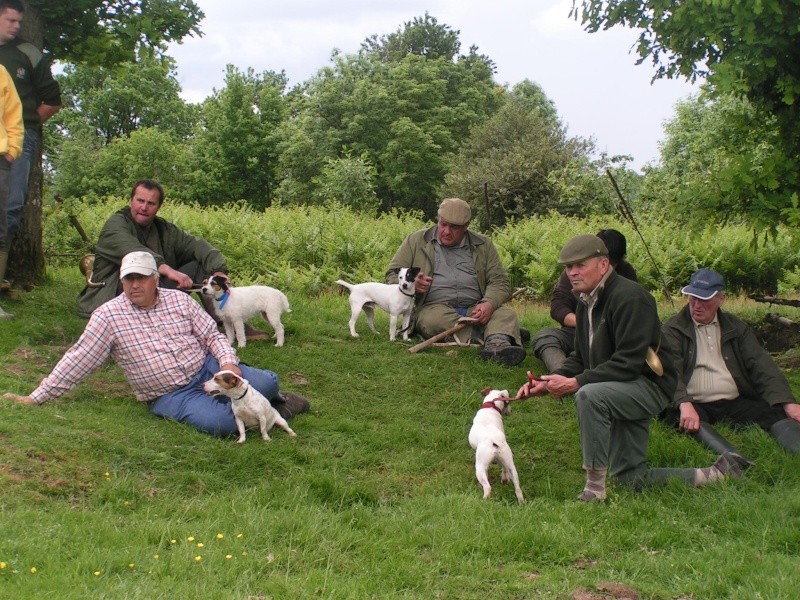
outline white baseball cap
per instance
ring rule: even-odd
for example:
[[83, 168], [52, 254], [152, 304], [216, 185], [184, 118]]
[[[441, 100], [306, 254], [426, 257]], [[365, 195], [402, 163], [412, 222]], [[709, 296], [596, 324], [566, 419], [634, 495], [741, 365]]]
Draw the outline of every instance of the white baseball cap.
[[146, 276], [151, 276], [157, 274], [157, 266], [153, 255], [147, 252], [141, 251], [137, 251], [129, 253], [123, 257], [120, 269], [120, 279], [132, 274], [138, 274]]

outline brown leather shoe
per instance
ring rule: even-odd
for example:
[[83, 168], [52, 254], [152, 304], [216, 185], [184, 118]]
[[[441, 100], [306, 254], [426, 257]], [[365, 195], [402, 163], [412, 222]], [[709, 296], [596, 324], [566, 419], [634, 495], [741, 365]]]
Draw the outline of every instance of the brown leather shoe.
[[289, 420], [299, 413], [308, 412], [310, 409], [310, 403], [301, 395], [291, 392], [283, 391], [279, 393], [279, 397], [270, 402], [273, 406], [283, 418]]

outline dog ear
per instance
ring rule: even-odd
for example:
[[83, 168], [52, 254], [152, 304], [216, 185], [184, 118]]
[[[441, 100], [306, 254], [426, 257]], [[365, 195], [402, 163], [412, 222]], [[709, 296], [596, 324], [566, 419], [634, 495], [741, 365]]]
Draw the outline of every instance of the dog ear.
[[486, 387], [488, 388], [484, 388], [481, 392], [482, 396], [485, 397], [492, 391], [492, 388]]
[[421, 267], [410, 267], [408, 273], [410, 280], [414, 280], [417, 277], [421, 270]]
[[226, 372], [221, 375], [223, 381], [228, 385], [234, 385], [238, 384], [239, 377], [233, 373], [229, 372]]
[[213, 278], [221, 290], [226, 291], [230, 288], [226, 280], [220, 277], [213, 277]]
[[399, 268], [395, 268], [391, 269], [391, 272], [398, 274], [401, 269], [401, 268], [397, 267]]

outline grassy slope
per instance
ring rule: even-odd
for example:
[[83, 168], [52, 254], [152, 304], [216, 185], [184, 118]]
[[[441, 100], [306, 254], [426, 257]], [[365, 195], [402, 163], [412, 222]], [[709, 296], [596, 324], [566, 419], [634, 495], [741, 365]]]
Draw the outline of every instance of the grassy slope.
[[[374, 337], [360, 320], [361, 339], [350, 339], [347, 330], [348, 306], [343, 296], [323, 296], [312, 301], [292, 296], [293, 312], [285, 317], [288, 339], [283, 350], [255, 342], [240, 353], [247, 362], [276, 370], [285, 387], [308, 395], [313, 411], [295, 420], [296, 440], [277, 430], [268, 445], [253, 433], [242, 447], [152, 417], [132, 399], [116, 367], [108, 366], [68, 396], [38, 409], [0, 402], [0, 587], [0, 597], [29, 598], [288, 598], [569, 598], [573, 590], [609, 581], [627, 584], [649, 598], [794, 598], [800, 596], [800, 499], [800, 459], [784, 455], [760, 429], [727, 433], [757, 463], [745, 479], [693, 491], [677, 484], [637, 494], [616, 487], [607, 506], [585, 506], [572, 500], [582, 486], [577, 430], [572, 403], [543, 399], [517, 405], [505, 424], [528, 503], [517, 507], [511, 486], [496, 485], [492, 499], [484, 502], [473, 475], [473, 454], [465, 439], [484, 386], [517, 389], [525, 369], [506, 369], [477, 361], [475, 349], [434, 349], [410, 356], [402, 343], [388, 343], [386, 316], [376, 317], [383, 334]], [[0, 324], [0, 390], [28, 393], [82, 330], [83, 322], [72, 314], [80, 283], [71, 269], [60, 273], [17, 303], [3, 302], [19, 318]], [[711, 463], [712, 454], [655, 424], [650, 448], [654, 465], [689, 466]], [[519, 304], [522, 322], [532, 330], [550, 323], [543, 307]], [[792, 386], [800, 392], [800, 377], [791, 373]]]

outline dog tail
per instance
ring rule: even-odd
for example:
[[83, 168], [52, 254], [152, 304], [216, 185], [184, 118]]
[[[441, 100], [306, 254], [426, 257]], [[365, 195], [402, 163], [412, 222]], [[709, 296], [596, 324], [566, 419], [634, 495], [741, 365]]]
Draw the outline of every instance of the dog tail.
[[281, 304], [284, 312], [288, 313], [292, 312], [291, 309], [289, 301], [286, 295], [282, 292], [280, 292], [280, 294]]
[[348, 289], [348, 290], [352, 290], [353, 286], [353, 285], [345, 281], [340, 279], [341, 280], [336, 280], [335, 284], [336, 283]]

